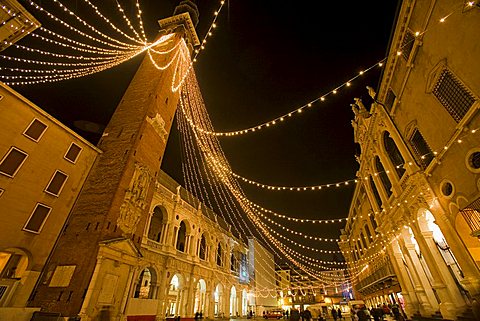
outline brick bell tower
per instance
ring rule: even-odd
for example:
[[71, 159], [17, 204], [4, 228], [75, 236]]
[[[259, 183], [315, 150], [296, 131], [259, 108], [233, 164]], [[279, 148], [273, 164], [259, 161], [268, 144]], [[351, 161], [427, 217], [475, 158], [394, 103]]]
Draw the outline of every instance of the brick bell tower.
[[[172, 92], [172, 81], [175, 71], [175, 61], [166, 70], [159, 70], [146, 55], [106, 128], [98, 146], [103, 152], [97, 159], [77, 200], [63, 232], [60, 236], [29, 303], [33, 307], [41, 307], [43, 311], [58, 312], [65, 316], [82, 316], [82, 320], [90, 320], [99, 314], [94, 308], [88, 308], [84, 302], [91, 297], [90, 293], [94, 285], [99, 262], [98, 256], [100, 245], [113, 240], [125, 240], [135, 248], [139, 249], [154, 192], [156, 179], [161, 164], [172, 123], [179, 99], [180, 90]], [[184, 39], [191, 54], [193, 47], [200, 44], [195, 29], [199, 14], [197, 7], [192, 1], [181, 1], [176, 8], [173, 16], [159, 21], [161, 29], [158, 37], [174, 34], [163, 46], [155, 49], [165, 51]], [[152, 53], [157, 64], [165, 66], [174, 58], [176, 50], [163, 55]], [[120, 277], [110, 291], [128, 291], [128, 282], [122, 283]], [[120, 300], [114, 298], [111, 313], [113, 317], [121, 314], [121, 307], [116, 306]]]

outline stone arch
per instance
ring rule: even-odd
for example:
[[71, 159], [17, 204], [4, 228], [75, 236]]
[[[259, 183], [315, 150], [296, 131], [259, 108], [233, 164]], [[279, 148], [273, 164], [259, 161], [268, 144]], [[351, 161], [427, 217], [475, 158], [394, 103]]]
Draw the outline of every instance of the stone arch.
[[451, 272], [458, 281], [461, 281], [463, 278], [463, 273], [456, 259], [454, 254], [451, 250], [439, 226], [435, 222], [435, 218], [433, 214], [429, 210], [424, 208], [419, 208], [417, 215], [417, 221], [421, 232], [431, 232], [434, 241], [437, 247], [430, 250], [439, 251], [445, 263]]
[[406, 171], [404, 167], [405, 161], [403, 156], [398, 148], [397, 144], [393, 138], [392, 138], [390, 133], [386, 130], [382, 133], [383, 148], [385, 153], [395, 171], [397, 175], [397, 179], [400, 180]]
[[224, 258], [225, 246], [221, 243], [223, 242], [218, 242], [216, 252], [215, 261], [217, 265], [222, 267], [224, 263]]
[[223, 285], [220, 283], [218, 283], [215, 287], [213, 295], [214, 299], [214, 315], [218, 316], [222, 316], [223, 312], [224, 314], [223, 307]]
[[243, 289], [242, 292], [242, 298], [241, 302], [242, 308], [241, 306], [242, 316], [246, 316], [248, 312], [248, 294], [246, 289]]
[[199, 279], [195, 288], [194, 305], [194, 313], [201, 312], [203, 313], [205, 311], [206, 289], [206, 284], [205, 280], [201, 279], [200, 280]]
[[459, 193], [459, 194], [456, 199], [456, 205], [458, 209], [466, 207], [470, 202], [468, 198], [463, 195]]
[[186, 246], [187, 248], [187, 236], [190, 235], [191, 231], [190, 225], [189, 225], [187, 220], [182, 220], [179, 225], [177, 232], [176, 244], [175, 246], [178, 251], [185, 252], [187, 251]]
[[230, 316], [233, 317], [238, 315], [237, 299], [237, 295], [235, 286], [232, 286], [230, 290]]
[[208, 260], [208, 237], [206, 236], [206, 232], [205, 232], [201, 235], [198, 247], [198, 255], [200, 259], [209, 261]]
[[183, 289], [184, 285], [184, 279], [183, 275], [179, 273], [174, 273], [176, 274], [173, 274], [168, 283], [171, 288], [173, 288], [170, 286], [174, 285], [176, 289]]
[[31, 270], [33, 263], [33, 258], [30, 252], [23, 249], [17, 248], [8, 248], [0, 252], [0, 278], [21, 278], [25, 276], [27, 271]]
[[181, 305], [183, 293], [183, 289], [185, 285], [184, 283], [184, 279], [182, 275], [176, 272], [170, 279], [168, 285], [169, 286], [168, 290], [168, 294], [166, 302], [166, 316], [174, 316], [181, 315], [183, 311]]
[[161, 206], [162, 205], [158, 205], [154, 207], [151, 215], [150, 220], [147, 236], [149, 239], [157, 242], [162, 243], [162, 238], [165, 232], [166, 225], [168, 221], [168, 213], [165, 207]]
[[139, 274], [133, 295], [134, 298], [145, 299], [154, 299], [156, 294], [155, 290], [157, 282], [157, 274], [156, 270], [152, 267], [145, 267]]

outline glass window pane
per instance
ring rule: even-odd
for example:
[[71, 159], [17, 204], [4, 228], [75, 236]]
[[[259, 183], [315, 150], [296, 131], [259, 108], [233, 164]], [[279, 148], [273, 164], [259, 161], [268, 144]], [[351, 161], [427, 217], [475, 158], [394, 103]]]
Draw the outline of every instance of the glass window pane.
[[65, 156], [65, 158], [73, 162], [76, 162], [78, 156], [81, 150], [81, 147], [73, 143], [72, 144], [67, 152]]
[[9, 153], [3, 160], [0, 165], [0, 172], [9, 176], [13, 177], [16, 172], [22, 164], [25, 159], [26, 159], [27, 155], [26, 153], [21, 152], [21, 151], [14, 148], [12, 148]]
[[55, 195], [59, 194], [67, 178], [67, 175], [61, 172], [57, 171], [54, 175], [51, 181], [46, 190], [47, 191]]
[[29, 137], [36, 141], [38, 141], [38, 140], [46, 129], [47, 125], [41, 122], [37, 119], [35, 119], [28, 128], [25, 132], [24, 134]]
[[38, 204], [30, 218], [25, 227], [25, 229], [30, 231], [39, 232], [41, 228], [51, 209], [41, 204]]

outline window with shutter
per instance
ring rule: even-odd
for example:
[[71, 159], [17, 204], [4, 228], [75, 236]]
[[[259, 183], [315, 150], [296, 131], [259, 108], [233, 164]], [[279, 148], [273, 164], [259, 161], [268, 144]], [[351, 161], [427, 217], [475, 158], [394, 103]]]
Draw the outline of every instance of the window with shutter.
[[415, 39], [415, 37], [413, 33], [409, 30], [408, 29], [403, 40], [402, 48], [401, 50], [403, 58], [408, 61], [409, 58], [414, 45]]
[[385, 101], [385, 105], [388, 111], [392, 111], [390, 110], [392, 109], [396, 99], [396, 96], [392, 89], [389, 89], [386, 96]]
[[409, 142], [412, 147], [415, 156], [420, 165], [424, 170], [430, 163], [434, 157], [432, 150], [418, 129], [415, 129], [410, 138]]
[[445, 108], [456, 122], [460, 122], [470, 108], [475, 103], [475, 98], [457, 78], [449, 70], [445, 69], [441, 74], [433, 90], [434, 95]]
[[384, 145], [385, 150], [390, 160], [394, 166], [397, 174], [399, 178], [400, 179], [406, 171], [403, 166], [405, 162], [403, 157], [400, 152], [395, 142], [390, 136], [390, 135], [386, 130], [383, 135]]

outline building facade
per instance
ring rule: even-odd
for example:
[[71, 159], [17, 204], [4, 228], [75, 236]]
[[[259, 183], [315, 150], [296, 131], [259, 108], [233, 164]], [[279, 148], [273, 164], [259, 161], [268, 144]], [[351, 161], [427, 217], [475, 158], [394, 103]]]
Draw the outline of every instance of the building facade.
[[480, 8], [475, 1], [462, 3], [447, 0], [435, 1], [402, 1], [392, 36], [387, 59], [377, 94], [370, 88], [369, 93], [374, 100], [368, 111], [359, 99], [353, 106], [355, 141], [360, 147], [358, 179], [362, 182], [357, 186], [349, 215], [350, 219], [343, 233], [341, 246], [352, 269], [357, 274], [356, 289], [370, 304], [383, 303], [401, 303], [408, 317], [439, 315], [446, 319], [455, 320], [461, 316], [478, 321], [478, 302], [480, 295], [480, 241], [478, 237], [479, 223], [480, 171], [479, 126], [480, 64], [475, 57], [479, 54], [477, 31], [480, 27]]
[[0, 83], [0, 212], [0, 225], [2, 229], [0, 240], [0, 320], [12, 313], [19, 319], [45, 264], [47, 259], [94, 162], [100, 151], [81, 137], [7, 86]]
[[[224, 220], [202, 204], [197, 199], [164, 173], [160, 172], [152, 203], [149, 206], [150, 217], [142, 236], [141, 246], [138, 251], [129, 239], [112, 240], [102, 243], [97, 260], [102, 264], [91, 284], [91, 296], [86, 298], [84, 306], [89, 307], [84, 312], [88, 319], [94, 319], [106, 309], [113, 312], [117, 304], [121, 304], [119, 310], [124, 312], [117, 318], [129, 320], [150, 320], [170, 318], [178, 316], [192, 318], [196, 312], [201, 313], [205, 318], [240, 316], [246, 316], [249, 304], [248, 295], [251, 291], [249, 277], [241, 272], [247, 270], [247, 261], [241, 259], [248, 256], [248, 246], [230, 233], [230, 227]], [[116, 292], [117, 285], [123, 278], [128, 285], [125, 290]], [[125, 257], [119, 261], [118, 252], [119, 247], [125, 250]]]

